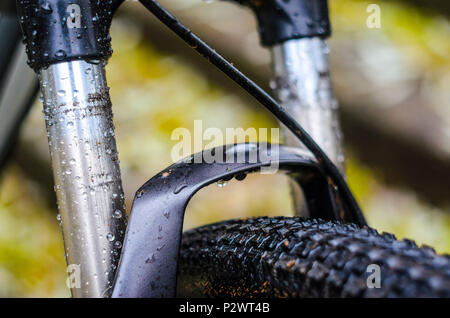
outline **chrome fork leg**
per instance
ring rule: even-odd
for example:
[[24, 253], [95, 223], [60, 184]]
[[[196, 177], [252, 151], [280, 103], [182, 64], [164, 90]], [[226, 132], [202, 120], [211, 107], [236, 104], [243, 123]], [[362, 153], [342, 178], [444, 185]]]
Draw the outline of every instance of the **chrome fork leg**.
[[112, 118], [111, 104], [105, 74], [104, 63], [79, 61], [63, 62], [41, 69], [39, 74], [49, 146], [51, 155], [60, 220], [62, 227], [72, 295], [76, 297], [105, 297], [109, 296], [119, 258], [126, 226], [126, 218], [122, 186]]
[[[287, 108], [290, 113], [306, 130], [322, 148], [336, 165], [344, 172], [344, 158], [341, 139], [341, 132], [338, 120], [338, 104], [333, 94], [328, 62], [328, 48], [325, 40], [318, 37], [292, 39], [272, 47], [271, 51], [275, 78], [273, 88], [283, 106]], [[284, 128], [285, 143], [290, 146], [300, 146], [300, 143], [291, 132]]]
[[[341, 132], [339, 124], [337, 110], [338, 104], [333, 94], [328, 62], [328, 48], [324, 39], [317, 37], [312, 38], [292, 39], [271, 47], [273, 70], [275, 78], [271, 85], [280, 102], [289, 112], [306, 130], [322, 148], [343, 173], [345, 169]], [[302, 193], [297, 183], [291, 181], [291, 189], [294, 200], [294, 208], [297, 215], [307, 215], [306, 207], [302, 199]], [[283, 125], [282, 132], [286, 145], [290, 146], [303, 147], [299, 140]]]

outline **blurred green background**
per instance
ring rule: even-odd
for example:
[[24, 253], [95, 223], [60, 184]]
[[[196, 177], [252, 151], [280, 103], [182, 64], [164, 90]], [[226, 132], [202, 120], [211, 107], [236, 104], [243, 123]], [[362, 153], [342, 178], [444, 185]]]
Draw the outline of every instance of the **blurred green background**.
[[[370, 225], [380, 231], [392, 232], [399, 238], [407, 237], [434, 247], [440, 253], [450, 253], [450, 211], [448, 183], [438, 180], [448, 176], [450, 149], [450, 95], [449, 23], [447, 13], [435, 8], [423, 8], [414, 1], [380, 1], [382, 24], [380, 29], [369, 29], [366, 25], [368, 1], [334, 0], [330, 2], [334, 35], [330, 42], [334, 83], [341, 104], [346, 144], [348, 180], [364, 211]], [[112, 28], [114, 54], [106, 70], [112, 97], [119, 154], [128, 210], [136, 189], [152, 176], [171, 163], [170, 151], [176, 142], [170, 139], [172, 131], [179, 127], [193, 128], [194, 119], [202, 119], [204, 128], [251, 127], [277, 127], [273, 118], [236, 86], [205, 63], [175, 37], [171, 35], [136, 3], [128, 2], [120, 10]], [[68, 297], [62, 237], [57, 222], [45, 130], [40, 104], [37, 100], [23, 127], [16, 151], [0, 181], [0, 297]], [[172, 0], [162, 2], [209, 42], [266, 88], [270, 78], [269, 53], [259, 46], [254, 19], [250, 13], [229, 3], [215, 2], [208, 4], [198, 0]], [[232, 181], [224, 188], [211, 186], [201, 191], [188, 206], [185, 228], [230, 218], [266, 215], [292, 215], [292, 209], [286, 176], [264, 176], [256, 174], [248, 177], [245, 182]], [[429, 174], [426, 165], [412, 160], [416, 153], [437, 161], [435, 173], [424, 186], [419, 173]], [[358, 140], [359, 124], [375, 138], [376, 144]], [[411, 154], [411, 160], [404, 160], [405, 155]], [[397, 146], [392, 149], [386, 147], [392, 143]]]

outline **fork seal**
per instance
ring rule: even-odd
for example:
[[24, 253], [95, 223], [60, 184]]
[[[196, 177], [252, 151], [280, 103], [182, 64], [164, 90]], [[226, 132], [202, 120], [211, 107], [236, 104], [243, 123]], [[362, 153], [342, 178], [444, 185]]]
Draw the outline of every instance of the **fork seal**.
[[250, 7], [254, 12], [257, 18], [259, 31], [262, 45], [267, 46], [272, 46], [286, 41], [292, 39], [310, 37], [321, 37], [325, 38], [331, 36], [331, 30], [328, 12], [327, 0], [228, 0]]
[[109, 31], [113, 15], [123, 0], [98, 1], [94, 0], [17, 0], [17, 8], [26, 46], [26, 50], [28, 57], [28, 63], [35, 71], [56, 63], [73, 60], [106, 59], [112, 55], [111, 40]]

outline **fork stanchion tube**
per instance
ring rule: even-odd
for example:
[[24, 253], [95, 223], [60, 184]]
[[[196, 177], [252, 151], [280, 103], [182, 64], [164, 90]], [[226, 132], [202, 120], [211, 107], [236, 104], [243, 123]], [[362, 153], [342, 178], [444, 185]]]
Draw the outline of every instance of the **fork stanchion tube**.
[[54, 64], [40, 70], [39, 74], [49, 146], [51, 155], [58, 205], [60, 222], [62, 226], [69, 277], [68, 282], [74, 297], [107, 297], [110, 293], [119, 259], [126, 226], [125, 206], [115, 139], [109, 90], [107, 86], [103, 62], [96, 61], [91, 63], [81, 60]]
[[[333, 94], [328, 61], [328, 48], [325, 40], [319, 37], [292, 39], [271, 47], [274, 78], [271, 85], [280, 102], [294, 118], [298, 121], [338, 167], [344, 173], [344, 158], [342, 146], [342, 136], [338, 119], [338, 104]], [[283, 126], [283, 133], [287, 146], [302, 146], [296, 137], [287, 129]]]

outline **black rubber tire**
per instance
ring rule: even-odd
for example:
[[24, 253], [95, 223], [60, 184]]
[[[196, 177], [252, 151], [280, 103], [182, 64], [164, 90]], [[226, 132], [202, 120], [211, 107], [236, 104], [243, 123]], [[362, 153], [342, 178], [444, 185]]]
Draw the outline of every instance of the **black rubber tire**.
[[[432, 248], [424, 246], [420, 248], [412, 241], [408, 240], [397, 241], [394, 235], [386, 233], [380, 234], [375, 230], [367, 227], [359, 228], [353, 224], [285, 217], [265, 218], [226, 221], [191, 230], [183, 234], [179, 263], [178, 296], [212, 297], [450, 297], [450, 255], [437, 255]], [[367, 288], [367, 280], [372, 271], [367, 272], [367, 266], [374, 263], [380, 267], [381, 288]]]

